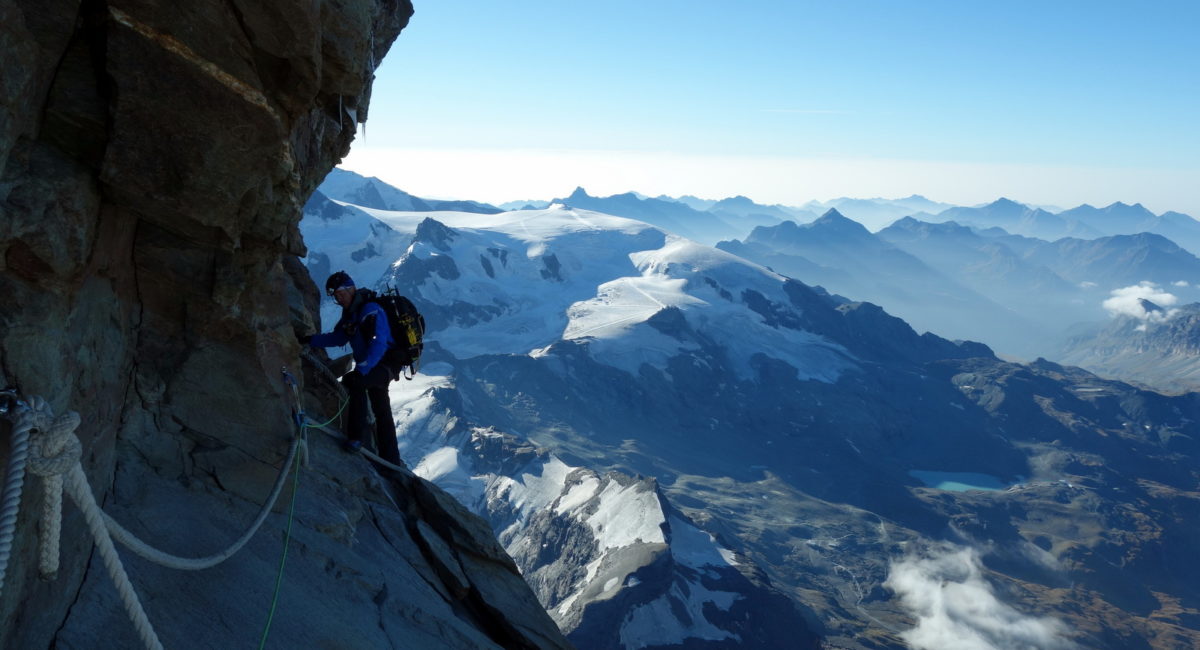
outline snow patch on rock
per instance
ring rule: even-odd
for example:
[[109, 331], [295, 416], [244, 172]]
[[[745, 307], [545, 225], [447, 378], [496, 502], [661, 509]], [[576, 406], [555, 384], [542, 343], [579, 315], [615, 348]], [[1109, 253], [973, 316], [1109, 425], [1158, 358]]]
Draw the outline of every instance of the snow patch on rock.
[[[709, 603], [726, 611], [740, 595], [729, 592], [712, 591], [694, 583], [688, 584], [686, 588], [676, 583], [669, 592], [646, 604], [632, 609], [621, 623], [620, 636], [622, 648], [633, 649], [661, 645], [675, 645], [685, 639], [692, 638], [717, 641], [727, 639], [740, 642], [740, 637], [736, 634], [719, 628], [710, 623], [703, 614], [704, 604]], [[690, 614], [686, 619], [676, 614], [680, 608]]]
[[592, 529], [602, 550], [626, 546], [636, 543], [665, 543], [662, 525], [665, 519], [657, 494], [638, 484], [623, 486], [614, 481], [608, 484], [599, 496], [596, 512], [587, 518], [587, 522]]

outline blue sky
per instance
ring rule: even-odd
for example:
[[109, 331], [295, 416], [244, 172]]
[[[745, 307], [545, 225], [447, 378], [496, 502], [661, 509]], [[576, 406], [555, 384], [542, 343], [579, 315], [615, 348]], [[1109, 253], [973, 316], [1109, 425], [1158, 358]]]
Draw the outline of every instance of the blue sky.
[[367, 130], [342, 166], [379, 177], [417, 195], [492, 201], [565, 196], [578, 184], [599, 195], [630, 191], [716, 198], [742, 193], [762, 202], [796, 203], [839, 196], [900, 196], [915, 193], [955, 203], [978, 203], [1002, 197], [1069, 208], [1079, 203], [1141, 202], [1156, 211], [1200, 213], [1200, 57], [1200, 2], [746, 2], [652, 0], [611, 2], [418, 0], [415, 15], [378, 71]]

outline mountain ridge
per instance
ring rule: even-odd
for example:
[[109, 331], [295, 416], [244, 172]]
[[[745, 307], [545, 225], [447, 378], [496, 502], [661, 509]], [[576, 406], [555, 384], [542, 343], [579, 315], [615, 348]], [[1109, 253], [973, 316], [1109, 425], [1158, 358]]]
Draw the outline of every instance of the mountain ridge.
[[[655, 479], [657, 494], [744, 563], [738, 571], [759, 572], [800, 610], [792, 615], [828, 643], [848, 647], [902, 647], [895, 632], [914, 624], [884, 584], [903, 565], [904, 546], [937, 560], [943, 545], [969, 549], [972, 538], [993, 545], [972, 561], [1025, 609], [1069, 621], [1069, 636], [1090, 647], [1125, 647], [1139, 639], [1197, 639], [1184, 618], [1146, 618], [1147, 590], [1182, 595], [1193, 589], [1152, 561], [1164, 552], [1176, 563], [1195, 526], [1179, 523], [1172, 513], [1189, 507], [1195, 472], [1171, 459], [1198, 453], [1191, 433], [1198, 406], [1191, 398], [1167, 398], [1044, 360], [1025, 365], [1000, 361], [987, 347], [917, 332], [876, 305], [851, 301], [639, 223], [561, 205], [547, 210], [489, 217], [443, 213], [436, 217], [455, 235], [437, 256], [450, 258], [454, 272], [426, 274], [434, 248], [414, 243], [380, 282], [397, 284], [437, 319], [425, 384], [403, 387], [412, 410], [402, 426], [401, 442], [436, 482], [458, 486], [480, 512], [507, 513], [515, 502], [472, 484], [533, 486], [551, 456], [566, 468], [550, 503], [577, 503], [608, 473]], [[634, 621], [651, 610], [676, 633], [671, 643], [740, 633], [722, 622], [719, 613], [753, 595], [733, 588], [703, 608], [689, 601], [681, 584], [656, 570], [671, 551], [644, 553], [632, 544], [596, 565], [627, 568], [605, 575], [564, 565], [552, 572], [528, 552], [523, 569], [543, 567], [550, 610], [562, 622], [599, 605], [596, 594], [633, 589], [609, 620]], [[540, 521], [504, 519], [507, 543], [571, 554], [564, 538], [593, 539], [582, 511], [552, 507]], [[478, 449], [440, 437], [450, 421], [512, 442], [479, 472]], [[916, 479], [912, 473], [973, 472], [993, 477], [1000, 490], [951, 492]], [[1159, 533], [1136, 536], [1120, 508], [1130, 498], [1145, 499], [1147, 475], [1165, 486], [1143, 515]], [[1096, 535], [1078, 530], [1082, 521], [1088, 531], [1111, 531], [1130, 568], [1116, 569]], [[400, 233], [414, 232], [424, 215], [376, 213]], [[773, 337], [800, 335], [819, 356], [780, 358], [794, 344]], [[567, 637], [590, 648], [578, 627]], [[932, 585], [959, 579], [930, 575]], [[560, 612], [566, 593], [580, 595]], [[489, 318], [467, 317], [486, 306]]]
[[[930, 266], [917, 257], [890, 243], [833, 208], [814, 222], [802, 225], [791, 222], [755, 228], [745, 241], [721, 241], [717, 247], [810, 284], [818, 284], [832, 291], [881, 305], [923, 330], [940, 332], [952, 338], [965, 339], [975, 335], [1012, 352], [1025, 351], [1009, 333], [1028, 328], [1022, 316]], [[982, 318], [964, 317], [964, 313], [987, 314]]]

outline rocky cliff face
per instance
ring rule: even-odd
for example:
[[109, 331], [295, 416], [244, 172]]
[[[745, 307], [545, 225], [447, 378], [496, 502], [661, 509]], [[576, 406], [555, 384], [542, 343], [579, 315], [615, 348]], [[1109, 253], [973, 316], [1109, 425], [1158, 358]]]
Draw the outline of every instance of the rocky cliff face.
[[[164, 4], [145, 0], [0, 1], [0, 291], [0, 385], [46, 398], [57, 411], [80, 411], [85, 472], [106, 509], [150, 541], [180, 555], [204, 555], [229, 542], [254, 515], [281, 463], [293, 428], [281, 367], [299, 368], [293, 327], [311, 329], [315, 290], [294, 258], [305, 251], [296, 226], [304, 200], [344, 153], [366, 114], [374, 68], [413, 12], [408, 0], [326, 0], [305, 3], [245, 2]], [[436, 490], [410, 479], [393, 495], [366, 490], [379, 482], [367, 468], [317, 444], [314, 467], [301, 484], [293, 554], [272, 639], [284, 647], [379, 647], [420, 642], [421, 647], [555, 646], [563, 640], [485, 529]], [[0, 647], [128, 647], [133, 643], [106, 576], [90, 567], [91, 544], [76, 510], [66, 507], [63, 568], [55, 582], [38, 581], [35, 567], [36, 525], [25, 507], [0, 606]], [[249, 645], [262, 627], [279, 551], [279, 516], [242, 554], [208, 573], [181, 575], [127, 559], [132, 576], [167, 647], [223, 647]], [[25, 502], [40, 496], [40, 481], [29, 480]]]
[[1141, 299], [1141, 316], [1121, 315], [1101, 325], [1081, 326], [1067, 336], [1061, 347], [1059, 361], [1086, 368], [1101, 375], [1144, 384], [1156, 390], [1175, 393], [1197, 391], [1200, 383], [1200, 302], [1165, 309], [1147, 300]]

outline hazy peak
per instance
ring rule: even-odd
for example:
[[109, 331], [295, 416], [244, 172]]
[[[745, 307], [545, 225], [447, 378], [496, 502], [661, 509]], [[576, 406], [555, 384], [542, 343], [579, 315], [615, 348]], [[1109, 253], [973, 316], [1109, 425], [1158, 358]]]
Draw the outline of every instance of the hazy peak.
[[861, 226], [861, 224], [846, 217], [835, 208], [830, 208], [813, 223], [815, 224], [820, 222], [841, 223], [849, 222], [850, 223]]
[[1005, 197], [1002, 197], [987, 205], [988, 208], [1003, 209], [1015, 209], [1013, 208], [1025, 209], [1025, 205]]

